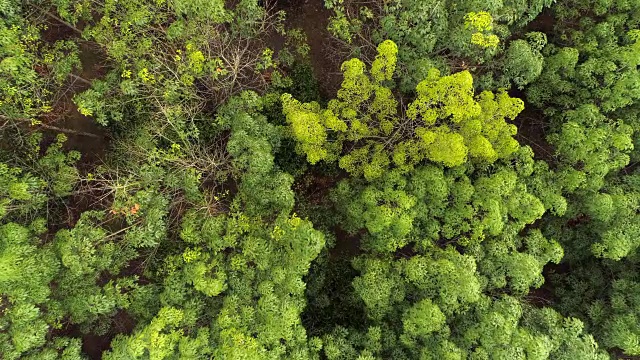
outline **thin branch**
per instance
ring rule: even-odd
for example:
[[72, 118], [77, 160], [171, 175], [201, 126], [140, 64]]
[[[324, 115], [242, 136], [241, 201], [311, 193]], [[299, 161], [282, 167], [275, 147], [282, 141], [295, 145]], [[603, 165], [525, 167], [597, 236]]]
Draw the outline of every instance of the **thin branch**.
[[84, 83], [90, 86], [92, 85], [92, 82], [79, 76], [72, 73], [69, 74], [69, 75], [74, 78], [74, 79]]
[[39, 124], [36, 126], [50, 130], [57, 131], [74, 135], [85, 136], [95, 138], [101, 138], [103, 137], [96, 134], [80, 131], [69, 129], [61, 128], [54, 126], [43, 124]]
[[[57, 131], [74, 135], [86, 136], [96, 138], [101, 138], [103, 137], [96, 134], [80, 131], [69, 129], [62, 128], [50, 125], [44, 124], [36, 124], [35, 126], [46, 129], [51, 130]], [[0, 115], [0, 119], [5, 120], [4, 124], [2, 126], [6, 125], [8, 122], [12, 121], [31, 122], [31, 120], [26, 118], [14, 118], [4, 115]]]
[[82, 31], [74, 26], [55, 15], [48, 11], [45, 11], [45, 14], [53, 19], [54, 19], [59, 22], [71, 29], [75, 31], [79, 34], [82, 34]]

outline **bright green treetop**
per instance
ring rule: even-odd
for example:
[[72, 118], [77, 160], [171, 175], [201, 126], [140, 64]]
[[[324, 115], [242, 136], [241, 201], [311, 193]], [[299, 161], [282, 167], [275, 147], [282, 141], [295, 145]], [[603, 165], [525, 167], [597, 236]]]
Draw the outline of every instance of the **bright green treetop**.
[[283, 107], [291, 134], [297, 142], [297, 149], [312, 165], [322, 160], [329, 161], [339, 160], [340, 167], [355, 175], [361, 175], [370, 180], [380, 177], [385, 169], [394, 166], [405, 171], [426, 160], [452, 167], [463, 164], [469, 159], [475, 162], [490, 163], [498, 159], [507, 157], [520, 147], [514, 138], [516, 128], [505, 121], [514, 119], [523, 108], [523, 102], [519, 99], [509, 97], [504, 91], [496, 94], [487, 91], [475, 96], [472, 75], [466, 71], [442, 77], [437, 69], [432, 69], [427, 78], [417, 86], [415, 99], [406, 105], [400, 105], [392, 90], [391, 83], [395, 66], [397, 49], [394, 43], [388, 40], [378, 46], [378, 54], [369, 72], [363, 62], [353, 58], [342, 65], [344, 80], [336, 98], [329, 102], [325, 110], [316, 103], [301, 103], [288, 94], [282, 95]]

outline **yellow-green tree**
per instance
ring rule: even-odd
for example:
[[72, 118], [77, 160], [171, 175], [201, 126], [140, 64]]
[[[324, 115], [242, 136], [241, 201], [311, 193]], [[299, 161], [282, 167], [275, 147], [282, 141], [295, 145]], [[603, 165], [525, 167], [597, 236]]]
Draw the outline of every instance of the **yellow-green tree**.
[[315, 102], [301, 103], [288, 94], [282, 96], [283, 106], [291, 136], [297, 141], [297, 152], [306, 156], [312, 165], [322, 160], [330, 162], [338, 160], [341, 168], [356, 176], [362, 175], [369, 180], [380, 177], [386, 168], [395, 167], [408, 172], [418, 164], [426, 160], [452, 167], [460, 165], [469, 160], [481, 163], [490, 163], [509, 156], [520, 147], [514, 137], [517, 128], [506, 120], [515, 118], [523, 109], [523, 102], [503, 92], [495, 94], [487, 90], [475, 96], [472, 75], [466, 71], [442, 77], [437, 69], [430, 70], [427, 78], [418, 84], [414, 100], [405, 105], [403, 99], [396, 98], [393, 91], [393, 76], [396, 64], [397, 46], [388, 39], [378, 46], [378, 54], [370, 69], [359, 59], [347, 60], [342, 66], [344, 80], [336, 98], [330, 101], [325, 109]]

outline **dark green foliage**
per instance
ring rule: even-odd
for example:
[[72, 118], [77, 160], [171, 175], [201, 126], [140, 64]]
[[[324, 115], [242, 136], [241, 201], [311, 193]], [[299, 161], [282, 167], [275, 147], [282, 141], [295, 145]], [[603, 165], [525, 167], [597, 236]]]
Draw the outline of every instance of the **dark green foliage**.
[[559, 239], [565, 249], [565, 261], [572, 271], [559, 273], [555, 276], [554, 288], [559, 297], [557, 307], [565, 313], [585, 319], [589, 329], [604, 346], [622, 349], [625, 354], [636, 355], [640, 353], [638, 348], [637, 309], [633, 299], [638, 295], [634, 285], [637, 277], [637, 176], [629, 164], [636, 159], [638, 103], [638, 86], [640, 79], [637, 67], [640, 56], [637, 29], [640, 8], [636, 2], [602, 1], [562, 1], [552, 9], [556, 20], [554, 33], [549, 35], [550, 44], [544, 49], [545, 61], [542, 75], [527, 91], [527, 96], [533, 105], [540, 107], [548, 117], [551, 132], [547, 138], [555, 148], [556, 160], [553, 186], [549, 187], [554, 197], [565, 194], [567, 206], [563, 217], [550, 217], [545, 220], [544, 230], [547, 235]]
[[291, 74], [291, 78], [293, 83], [288, 92], [294, 94], [299, 99], [304, 102], [316, 101], [320, 100], [319, 90], [317, 81], [314, 76], [313, 69], [311, 65], [307, 63], [296, 63]]
[[636, 257], [616, 262], [608, 261], [590, 261], [587, 266], [580, 267], [568, 274], [559, 273], [551, 278], [556, 288], [560, 309], [567, 314], [588, 318], [592, 330], [599, 340], [604, 346], [621, 348], [625, 353], [633, 354], [638, 352], [638, 322], [640, 306], [638, 302], [638, 261]]
[[14, 359], [45, 344], [48, 324], [38, 306], [45, 303], [49, 299], [50, 293], [49, 284], [59, 269], [59, 264], [50, 246], [40, 250], [37, 246], [37, 237], [29, 229], [14, 223], [7, 223], [0, 228], [1, 249], [0, 258], [0, 292], [3, 296], [2, 339], [3, 352], [9, 359]]
[[547, 0], [491, 2], [475, 1], [458, 2], [433, 0], [389, 1], [378, 4], [363, 4], [357, 1], [339, 1], [327, 0], [327, 7], [333, 8], [335, 13], [328, 27], [333, 35], [353, 46], [357, 54], [363, 50], [365, 55], [371, 42], [378, 43], [388, 38], [399, 45], [400, 86], [404, 91], [412, 91], [419, 81], [425, 78], [430, 68], [436, 67], [446, 72], [453, 72], [469, 68], [481, 77], [478, 85], [483, 88], [509, 87], [512, 82], [521, 87], [533, 81], [541, 73], [542, 57], [539, 51], [545, 43], [539, 40], [545, 35], [532, 35], [513, 41], [509, 38], [513, 30], [518, 30], [531, 21], [554, 1]]
[[257, 113], [261, 107], [261, 101], [255, 93], [246, 92], [242, 97], [231, 100], [220, 112], [218, 122], [226, 127], [230, 127], [231, 133], [227, 146], [227, 150], [232, 157], [235, 169], [243, 173], [240, 177], [239, 194], [249, 212], [253, 214], [282, 212], [287, 213], [292, 210], [294, 203], [293, 194], [290, 189], [293, 180], [291, 176], [278, 170], [274, 166], [273, 152], [278, 148], [282, 130], [273, 125], [269, 124], [264, 116]]
[[500, 85], [508, 87], [510, 80], [520, 89], [523, 89], [526, 85], [536, 80], [541, 74], [543, 67], [543, 56], [540, 52], [546, 43], [546, 35], [543, 33], [529, 33], [526, 40], [519, 39], [511, 42], [504, 55], [503, 75], [503, 79], [500, 80]]

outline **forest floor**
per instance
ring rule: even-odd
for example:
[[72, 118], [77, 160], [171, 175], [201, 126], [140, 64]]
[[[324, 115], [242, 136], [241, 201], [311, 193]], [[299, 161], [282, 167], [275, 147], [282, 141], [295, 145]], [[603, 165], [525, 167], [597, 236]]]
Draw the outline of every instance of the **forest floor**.
[[[77, 75], [66, 91], [58, 100], [55, 105], [51, 123], [44, 124], [58, 129], [52, 129], [44, 135], [49, 135], [61, 132], [68, 137], [64, 147], [68, 150], [75, 150], [81, 152], [82, 156], [79, 166], [80, 170], [88, 170], [104, 158], [110, 137], [106, 129], [93, 119], [80, 114], [76, 106], [73, 102], [73, 95], [89, 88], [91, 81], [104, 75], [106, 71], [104, 56], [98, 49], [86, 42], [81, 42], [79, 55], [82, 67], [82, 71]], [[62, 23], [52, 21], [42, 36], [49, 42], [79, 37], [78, 33]]]
[[339, 88], [342, 80], [342, 74], [340, 71], [340, 67], [342, 59], [336, 56], [335, 51], [336, 44], [333, 43], [333, 38], [327, 29], [328, 24], [331, 11], [324, 7], [324, 0], [281, 0], [277, 2], [276, 9], [285, 11], [287, 15], [286, 20], [286, 25], [287, 29], [302, 29], [306, 35], [310, 51], [309, 55], [315, 76], [319, 84], [322, 98], [333, 98]]
[[[542, 110], [526, 106], [524, 110], [517, 116], [514, 122], [518, 129], [516, 138], [520, 144], [527, 145], [533, 149], [536, 159], [552, 162], [554, 152], [553, 148], [546, 139], [545, 126], [545, 116]], [[555, 21], [550, 9], [546, 9], [528, 24], [523, 32], [541, 32], [547, 34], [553, 32]], [[509, 92], [510, 96], [519, 98], [524, 101], [527, 98], [525, 92], [514, 87]]]

